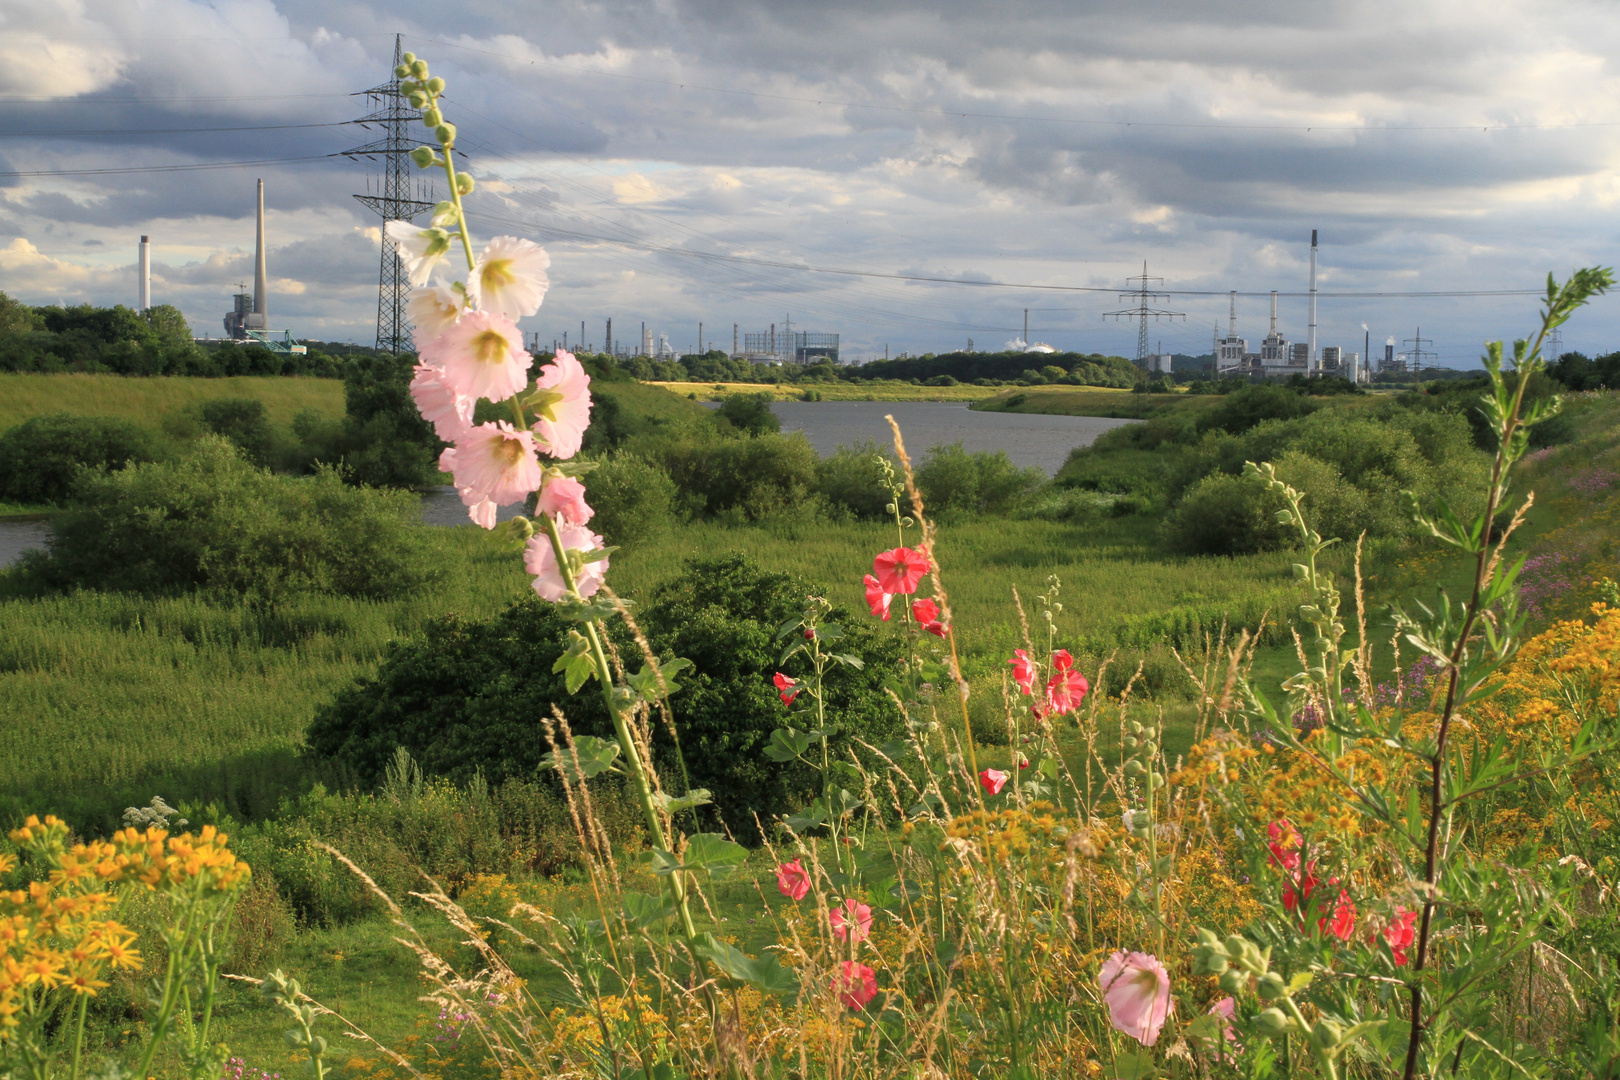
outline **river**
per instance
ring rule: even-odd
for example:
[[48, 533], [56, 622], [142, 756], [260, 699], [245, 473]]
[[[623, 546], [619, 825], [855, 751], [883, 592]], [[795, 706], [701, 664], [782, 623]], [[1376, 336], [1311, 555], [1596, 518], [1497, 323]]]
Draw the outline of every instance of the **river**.
[[[961, 442], [967, 451], [1005, 451], [1016, 466], [1037, 468], [1053, 476], [1074, 447], [1088, 445], [1105, 431], [1137, 421], [1123, 419], [972, 411], [960, 402], [829, 402], [776, 402], [771, 406], [786, 431], [802, 431], [822, 457], [831, 454], [838, 446], [870, 441], [887, 448], [893, 441], [884, 415], [893, 415], [900, 425], [910, 453], [918, 460], [933, 446]], [[25, 549], [43, 547], [48, 529], [40, 521], [0, 522], [0, 567], [11, 564]], [[422, 520], [429, 525], [453, 525], [467, 523], [466, 512], [452, 488], [446, 487], [430, 491], [423, 499]], [[521, 503], [500, 509], [499, 516], [503, 521], [521, 512]]]

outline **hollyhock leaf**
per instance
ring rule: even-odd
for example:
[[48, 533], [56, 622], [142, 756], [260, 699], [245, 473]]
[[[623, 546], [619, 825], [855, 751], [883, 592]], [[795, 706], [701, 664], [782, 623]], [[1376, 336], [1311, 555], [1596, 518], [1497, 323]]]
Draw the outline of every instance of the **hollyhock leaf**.
[[850, 654], [832, 654], [828, 657], [839, 664], [859, 670], [864, 668], [864, 660], [856, 655]]
[[656, 660], [649, 664], [644, 664], [640, 672], [626, 677], [628, 683], [644, 701], [657, 701], [666, 693], [672, 695], [681, 688], [675, 677], [685, 670], [696, 668], [694, 664], [686, 658], [676, 657]]
[[785, 818], [786, 823], [793, 832], [800, 834], [807, 832], [824, 824], [828, 818], [826, 807], [820, 799], [816, 799], [806, 811]]
[[655, 793], [655, 800], [664, 812], [670, 814], [700, 806], [712, 804], [712, 793], [707, 789], [698, 788], [692, 790], [681, 796], [671, 796], [663, 792]]
[[797, 759], [809, 749], [811, 741], [807, 733], [791, 728], [778, 728], [773, 731], [769, 742], [764, 748], [763, 753], [773, 761], [784, 763]]
[[593, 659], [589, 653], [589, 644], [587, 639], [576, 631], [571, 630], [568, 649], [553, 663], [552, 672], [565, 674], [565, 682], [568, 693], [573, 694], [587, 681], [597, 675]]
[[863, 800], [848, 790], [841, 787], [836, 787], [829, 796], [827, 802], [829, 812], [839, 818], [846, 817], [866, 805]]
[[804, 625], [803, 618], [794, 618], [785, 622], [779, 627], [775, 636], [777, 640], [782, 640], [793, 634], [799, 632]]
[[712, 877], [718, 879], [727, 876], [747, 860], [747, 849], [717, 833], [699, 833], [689, 836], [684, 869], [706, 869]]
[[626, 922], [638, 929], [648, 929], [674, 914], [675, 909], [665, 901], [663, 897], [636, 892], [628, 892], [623, 895], [622, 900], [624, 908], [623, 916]]
[[540, 768], [564, 770], [573, 782], [589, 779], [609, 771], [619, 772], [616, 762], [621, 746], [615, 741], [582, 735], [575, 737], [573, 748], [563, 747], [548, 752], [542, 759]]
[[1059, 766], [1057, 760], [1052, 757], [1044, 757], [1037, 766], [1037, 772], [1051, 780], [1056, 780], [1059, 774]]

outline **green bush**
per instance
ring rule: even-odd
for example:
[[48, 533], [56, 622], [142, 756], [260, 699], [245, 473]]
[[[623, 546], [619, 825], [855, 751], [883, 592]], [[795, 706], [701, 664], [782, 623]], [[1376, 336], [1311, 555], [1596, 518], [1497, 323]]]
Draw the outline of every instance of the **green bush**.
[[[404, 746], [428, 774], [466, 785], [480, 774], [492, 783], [531, 779], [548, 746], [541, 724], [555, 706], [564, 712], [574, 733], [613, 737], [599, 689], [593, 682], [571, 697], [552, 667], [565, 648], [570, 624], [550, 605], [528, 596], [487, 622], [471, 622], [450, 615], [433, 622], [419, 641], [393, 644], [374, 678], [362, 679], [318, 712], [306, 736], [312, 752], [336, 759], [366, 782], [381, 783], [397, 748]], [[783, 722], [783, 710], [770, 682], [781, 647], [774, 637], [777, 626], [802, 610], [806, 595], [821, 590], [789, 575], [764, 572], [739, 554], [689, 562], [680, 575], [657, 590], [638, 618], [657, 654], [686, 656], [698, 666], [672, 700], [680, 753], [663, 725], [653, 724], [654, 754], [672, 784], [682, 775], [681, 751], [693, 786], [710, 789], [725, 823], [740, 834], [753, 834], [753, 813], [766, 820], [800, 806], [813, 780], [806, 768], [777, 766], [762, 755], [771, 732]], [[836, 614], [849, 633], [840, 648], [866, 659], [864, 671], [839, 668], [828, 676], [829, 713], [841, 733], [833, 743], [840, 753], [852, 734], [871, 741], [885, 738], [899, 724], [879, 681], [898, 659], [898, 642], [844, 611]], [[633, 656], [636, 647], [619, 626], [613, 632], [623, 652]]]
[[589, 524], [609, 545], [624, 546], [636, 544], [662, 534], [673, 522], [679, 493], [673, 481], [661, 467], [637, 455], [617, 454], [604, 459], [585, 478], [588, 502], [595, 512]]
[[61, 503], [68, 499], [77, 480], [86, 470], [119, 469], [131, 463], [153, 461], [158, 455], [158, 441], [150, 431], [123, 418], [95, 418], [55, 414], [32, 418], [0, 435], [0, 498], [26, 503]]
[[242, 450], [245, 457], [255, 465], [267, 468], [273, 464], [277, 455], [277, 439], [271, 426], [263, 403], [255, 399], [235, 398], [219, 398], [202, 403], [198, 408], [198, 417], [203, 428], [227, 439]]
[[201, 438], [190, 455], [173, 462], [134, 464], [114, 473], [84, 476], [77, 488], [80, 507], [53, 520], [48, 552], [25, 558], [25, 569], [53, 588], [84, 587], [161, 594], [197, 589], [267, 604], [303, 591], [383, 599], [413, 589], [425, 580], [428, 570], [417, 530], [418, 503], [412, 495], [346, 487], [331, 470], [306, 478], [278, 476], [252, 466], [230, 442], [212, 435]]
[[817, 463], [815, 490], [828, 506], [857, 518], [874, 519], [886, 516], [886, 506], [892, 497], [883, 483], [883, 472], [880, 462], [882, 455], [875, 442], [866, 441], [848, 447], [840, 446], [831, 456]]
[[936, 513], [1002, 514], [1008, 512], [1044, 483], [1046, 477], [1037, 469], [1021, 469], [1014, 465], [1004, 451], [968, 453], [960, 442], [932, 448], [916, 472], [917, 482], [929, 510]]
[[773, 395], [767, 392], [755, 394], [733, 394], [726, 397], [718, 409], [718, 414], [740, 431], [755, 435], [780, 432], [781, 422], [771, 409]]
[[1202, 414], [1198, 422], [1199, 430], [1221, 429], [1234, 434], [1241, 433], [1268, 419], [1291, 419], [1315, 411], [1318, 405], [1294, 390], [1275, 384], [1247, 386], [1226, 396], [1220, 405]]
[[1182, 553], [1198, 555], [1237, 555], [1280, 549], [1293, 542], [1287, 528], [1277, 522], [1275, 515], [1285, 507], [1281, 497], [1271, 492], [1256, 478], [1217, 473], [1203, 478], [1189, 490], [1178, 505], [1168, 514], [1163, 524], [1164, 537], [1171, 548]]
[[683, 510], [696, 516], [721, 515], [750, 521], [801, 511], [816, 485], [818, 458], [814, 449], [801, 433], [768, 434], [748, 439], [689, 438], [670, 445], [659, 456], [680, 491]]

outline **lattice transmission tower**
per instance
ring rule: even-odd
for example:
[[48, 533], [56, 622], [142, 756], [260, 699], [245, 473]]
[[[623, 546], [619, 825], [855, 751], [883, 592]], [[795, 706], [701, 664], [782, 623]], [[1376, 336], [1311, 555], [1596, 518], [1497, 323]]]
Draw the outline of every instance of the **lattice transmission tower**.
[[[401, 37], [397, 34], [389, 81], [353, 95], [367, 100], [367, 113], [352, 123], [380, 133], [382, 137], [343, 152], [344, 156], [369, 159], [381, 165], [381, 177], [368, 177], [366, 193], [353, 196], [379, 215], [384, 223], [394, 220], [410, 220], [435, 206], [432, 187], [420, 180], [413, 183], [410, 153], [418, 141], [411, 138], [410, 125], [420, 123], [421, 115], [399, 94], [399, 79], [393, 74], [402, 58]], [[406, 305], [410, 286], [404, 267], [384, 231], [381, 243], [377, 319], [376, 348], [398, 354], [415, 350]]]
[[1147, 276], [1147, 265], [1144, 260], [1143, 274], [1126, 279], [1130, 283], [1139, 283], [1139, 287], [1118, 295], [1121, 301], [1132, 299], [1137, 300], [1137, 307], [1104, 313], [1104, 318], [1114, 317], [1122, 320], [1127, 317], [1139, 319], [1139, 328], [1136, 363], [1145, 369], [1149, 353], [1148, 321], [1150, 317], [1156, 322], [1162, 318], [1173, 321], [1176, 317], [1185, 320], [1185, 314], [1151, 307], [1151, 303], [1168, 299], [1167, 295], [1149, 291], [1150, 282], [1162, 282], [1164, 278]]

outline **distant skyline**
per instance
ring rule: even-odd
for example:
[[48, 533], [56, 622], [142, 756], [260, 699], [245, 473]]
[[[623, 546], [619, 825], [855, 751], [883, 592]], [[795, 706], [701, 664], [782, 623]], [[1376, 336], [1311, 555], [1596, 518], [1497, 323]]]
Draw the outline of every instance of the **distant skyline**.
[[[368, 168], [332, 154], [366, 140], [355, 92], [385, 80], [396, 31], [449, 82], [449, 110], [480, 186], [469, 202], [475, 241], [507, 232], [540, 240], [552, 254], [552, 292], [525, 332], [600, 344], [606, 316], [626, 343], [647, 327], [682, 352], [696, 345], [698, 322], [716, 348], [773, 322], [843, 334], [846, 357], [999, 347], [1023, 331], [1058, 348], [1134, 355], [1137, 328], [1101, 317], [1125, 305], [1110, 295], [989, 284], [1124, 289], [1143, 264], [1171, 290], [1303, 293], [1311, 229], [1321, 232], [1319, 285], [1327, 293], [1538, 289], [1548, 273], [1617, 261], [1620, 11], [1605, 3], [1212, 0], [1201, 3], [1016, 0], [996, 4], [677, 0], [651, 4], [334, 3], [284, 0], [0, 0], [0, 289], [29, 303], [135, 303], [137, 239], [152, 236], [152, 302], [178, 305], [197, 333], [218, 336], [236, 282], [252, 280], [254, 179], [267, 182], [271, 324], [306, 339], [372, 341], [380, 222], [350, 196], [366, 190]], [[1537, 312], [1534, 297], [1323, 299], [1318, 343], [1361, 351], [1367, 323], [1376, 355], [1422, 330], [1446, 367], [1472, 366], [1485, 340], [1527, 332]], [[1226, 296], [1173, 296], [1158, 305], [1188, 317], [1149, 327], [1154, 348], [1197, 356], [1226, 325]], [[1565, 329], [1565, 348], [1620, 349], [1620, 298], [1602, 298]], [[1237, 330], [1254, 345], [1267, 330], [1268, 300], [1240, 297]], [[983, 287], [795, 270], [799, 266], [983, 282]], [[1281, 300], [1280, 331], [1303, 341], [1306, 301]], [[273, 164], [200, 170], [103, 172], [270, 159]]]

